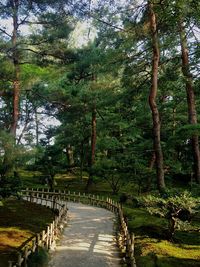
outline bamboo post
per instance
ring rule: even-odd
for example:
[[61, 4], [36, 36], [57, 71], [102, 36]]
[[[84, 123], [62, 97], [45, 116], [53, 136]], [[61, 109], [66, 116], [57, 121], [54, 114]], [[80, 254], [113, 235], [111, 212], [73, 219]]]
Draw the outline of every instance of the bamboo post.
[[131, 235], [131, 245], [132, 257], [134, 257], [135, 241], [135, 236], [133, 232]]
[[36, 239], [33, 239], [32, 242], [32, 251], [35, 252], [36, 248]]
[[43, 229], [41, 239], [42, 243], [41, 241], [42, 247], [44, 247], [45, 239], [45, 231]]
[[48, 187], [47, 192], [48, 194], [47, 195], [49, 199], [49, 194], [50, 190]]
[[52, 205], [52, 209], [55, 210], [55, 201], [56, 201], [54, 197], [53, 198]]
[[54, 237], [55, 232], [54, 234], [55, 225], [55, 221], [53, 221], [52, 224], [52, 242], [54, 241], [55, 235]]
[[28, 255], [28, 248], [26, 245], [24, 252], [24, 261], [23, 266], [25, 267], [29, 266], [27, 265]]
[[36, 237], [36, 251], [38, 254], [39, 250], [40, 236], [40, 235], [41, 234], [37, 234]]
[[18, 258], [17, 263], [19, 267], [21, 267], [22, 260], [22, 256], [20, 252], [18, 252]]
[[47, 229], [46, 238], [46, 248], [49, 249], [49, 230], [50, 230], [48, 225]]
[[39, 195], [38, 188], [36, 189], [37, 193], [36, 191], [36, 197], [39, 198]]
[[50, 225], [49, 240], [49, 247], [51, 247], [52, 241], [52, 234], [53, 230], [52, 223]]

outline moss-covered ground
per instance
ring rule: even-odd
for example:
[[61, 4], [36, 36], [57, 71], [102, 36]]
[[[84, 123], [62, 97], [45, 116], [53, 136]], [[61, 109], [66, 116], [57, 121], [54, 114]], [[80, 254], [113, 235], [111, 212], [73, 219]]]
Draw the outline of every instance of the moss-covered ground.
[[167, 222], [165, 219], [150, 215], [146, 210], [135, 208], [124, 208], [125, 214], [128, 218], [129, 229], [135, 233], [136, 239], [136, 252], [135, 250], [137, 265], [139, 267], [172, 267], [170, 266], [176, 267], [183, 266], [187, 267], [192, 266], [196, 267], [200, 266], [200, 234], [197, 230], [197, 224], [193, 227], [191, 226], [191, 231], [186, 231], [176, 230], [175, 241], [173, 242], [168, 241], [166, 237], [167, 235]]
[[21, 245], [30, 237], [46, 228], [47, 224], [53, 221], [54, 215], [51, 210], [41, 206], [21, 200], [14, 199], [1, 200], [0, 213], [0, 267], [8, 267], [8, 260], [12, 260], [15, 259], [16, 252]]

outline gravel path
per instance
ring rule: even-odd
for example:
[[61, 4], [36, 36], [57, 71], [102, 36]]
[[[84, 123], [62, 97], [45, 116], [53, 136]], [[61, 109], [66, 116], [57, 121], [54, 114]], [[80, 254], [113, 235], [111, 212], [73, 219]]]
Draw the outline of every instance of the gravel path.
[[78, 203], [68, 203], [68, 217], [69, 215], [68, 223], [64, 231], [62, 238], [54, 251], [51, 252], [51, 258], [48, 267], [121, 267], [119, 253], [114, 238], [113, 226], [115, 217], [112, 213], [104, 209], [85, 205]]

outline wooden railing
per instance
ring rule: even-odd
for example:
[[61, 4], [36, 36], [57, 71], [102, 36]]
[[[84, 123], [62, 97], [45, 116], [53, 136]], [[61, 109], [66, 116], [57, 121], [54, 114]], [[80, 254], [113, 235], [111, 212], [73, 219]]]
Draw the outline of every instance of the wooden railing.
[[37, 194], [27, 192], [26, 194], [23, 190], [22, 196], [25, 200], [39, 204], [43, 205], [52, 209], [57, 212], [56, 213], [55, 218], [51, 224], [47, 226], [47, 229], [35, 235], [30, 238], [24, 243], [22, 245], [18, 250], [17, 255], [17, 260], [15, 261], [9, 261], [8, 264], [9, 267], [27, 267], [27, 262], [30, 255], [35, 252], [38, 251], [39, 247], [42, 247], [47, 249], [48, 250], [50, 248], [63, 227], [63, 221], [66, 216], [67, 212], [67, 207], [66, 202], [61, 200], [61, 199], [56, 197], [56, 196], [48, 194], [42, 196]]
[[[117, 238], [118, 244], [122, 252], [125, 257], [128, 266], [132, 267], [136, 267], [136, 264], [134, 254], [134, 234], [130, 234], [128, 228], [126, 221], [125, 221], [122, 208], [120, 204], [107, 197], [106, 198], [94, 195], [89, 194], [72, 192], [68, 191], [55, 190], [50, 192], [48, 189], [27, 189], [22, 191], [22, 197], [27, 200], [34, 202], [35, 199], [38, 199], [38, 203], [46, 205], [50, 205], [54, 209], [59, 209], [57, 202], [58, 203], [66, 203], [67, 201], [78, 202], [85, 204], [91, 205], [104, 208], [116, 214], [118, 218], [119, 222], [119, 229]], [[38, 241], [37, 242], [39, 246], [41, 242], [45, 243], [47, 248], [48, 248], [53, 237], [47, 243], [42, 241], [45, 239], [45, 236], [36, 238], [42, 242]], [[54, 232], [52, 229], [53, 226], [51, 226], [46, 234]], [[9, 265], [9, 267], [14, 267], [19, 266], [21, 267], [23, 265]]]

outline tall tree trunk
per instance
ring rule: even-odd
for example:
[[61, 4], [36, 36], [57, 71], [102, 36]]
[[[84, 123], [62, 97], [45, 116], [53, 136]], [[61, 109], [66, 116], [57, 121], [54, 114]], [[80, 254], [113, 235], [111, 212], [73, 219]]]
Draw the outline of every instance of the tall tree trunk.
[[26, 112], [24, 124], [23, 128], [20, 135], [19, 136], [16, 143], [18, 144], [16, 145], [19, 145], [22, 139], [24, 134], [27, 129], [27, 127], [30, 121], [30, 113], [28, 104], [28, 100], [26, 103]]
[[152, 2], [148, 0], [149, 16], [150, 24], [152, 40], [153, 57], [152, 60], [152, 73], [151, 88], [149, 96], [149, 103], [151, 110], [152, 114], [153, 126], [153, 131], [154, 147], [156, 159], [157, 180], [157, 184], [159, 191], [162, 191], [165, 187], [164, 175], [163, 160], [163, 155], [161, 146], [160, 133], [160, 119], [159, 112], [157, 106], [156, 101], [158, 86], [158, 75], [159, 61], [160, 55], [158, 42], [157, 27], [156, 16], [154, 12], [154, 7]]
[[[179, 24], [180, 40], [181, 44], [182, 60], [182, 72], [185, 78], [186, 88], [187, 97], [188, 111], [188, 120], [190, 124], [195, 125], [197, 124], [197, 115], [195, 103], [195, 98], [193, 86], [193, 82], [192, 75], [190, 72], [189, 59], [187, 42], [187, 38], [185, 30], [184, 24], [181, 18], [180, 17]], [[198, 183], [200, 183], [200, 157], [199, 142], [199, 138], [197, 134], [194, 134], [191, 139], [193, 153], [194, 163], [194, 168], [195, 178]]]
[[39, 120], [38, 115], [37, 108], [35, 105], [34, 109], [35, 117], [35, 127], [36, 141], [36, 146], [40, 145], [39, 144]]
[[97, 115], [96, 109], [96, 105], [94, 105], [92, 113], [92, 127], [91, 142], [91, 164], [92, 166], [95, 162], [95, 158], [96, 146], [96, 113]]
[[68, 144], [66, 149], [66, 153], [68, 162], [69, 169], [70, 169], [74, 166], [74, 162], [73, 147], [69, 144]]
[[20, 87], [20, 71], [19, 58], [19, 54], [17, 45], [18, 29], [18, 16], [19, 0], [12, 0], [11, 3], [13, 15], [13, 29], [12, 38], [13, 58], [14, 71], [13, 88], [13, 107], [12, 122], [10, 130], [14, 137], [16, 137], [16, 133], [17, 125], [19, 117], [19, 107]]
[[84, 143], [82, 140], [80, 148], [80, 179], [82, 182], [83, 178], [83, 173], [84, 159]]
[[91, 184], [92, 184], [93, 178], [92, 168], [95, 162], [96, 142], [96, 123], [97, 117], [96, 119], [97, 113], [96, 108], [96, 104], [93, 105], [92, 115], [92, 119], [91, 124], [92, 128], [91, 133], [91, 151], [89, 169], [89, 174], [88, 181], [86, 186], [86, 190], [88, 190]]

